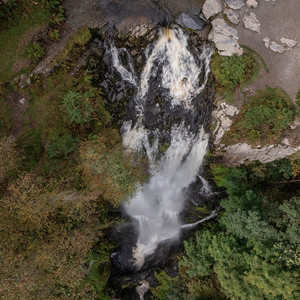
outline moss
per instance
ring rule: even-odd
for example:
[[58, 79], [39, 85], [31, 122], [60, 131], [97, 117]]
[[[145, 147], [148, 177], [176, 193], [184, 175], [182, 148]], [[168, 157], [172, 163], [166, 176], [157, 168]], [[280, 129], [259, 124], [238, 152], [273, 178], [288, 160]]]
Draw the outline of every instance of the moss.
[[300, 89], [299, 89], [296, 95], [296, 99], [295, 103], [296, 103], [299, 109], [300, 109]]

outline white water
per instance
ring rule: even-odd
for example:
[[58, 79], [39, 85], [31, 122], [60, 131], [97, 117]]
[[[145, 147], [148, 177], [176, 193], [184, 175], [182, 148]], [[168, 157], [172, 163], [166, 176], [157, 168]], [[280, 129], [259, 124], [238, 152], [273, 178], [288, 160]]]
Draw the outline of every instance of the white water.
[[[132, 70], [125, 69], [122, 65], [116, 48], [112, 48], [113, 58], [113, 64], [124, 80], [138, 86], [136, 99], [138, 115], [138, 120], [133, 128], [131, 122], [123, 123], [123, 144], [127, 147], [134, 150], [146, 149], [151, 165], [152, 176], [149, 182], [140, 188], [132, 199], [124, 207], [128, 215], [137, 221], [139, 233], [137, 244], [134, 254], [138, 264], [142, 265], [145, 256], [153, 253], [159, 243], [165, 240], [175, 239], [179, 237], [182, 226], [179, 216], [184, 207], [185, 195], [185, 189], [195, 180], [207, 149], [208, 136], [201, 127], [198, 134], [192, 133], [184, 124], [174, 125], [171, 131], [171, 140], [169, 148], [159, 161], [155, 159], [158, 149], [158, 141], [157, 137], [151, 145], [148, 136], [148, 131], [143, 125], [144, 104], [147, 98], [150, 78], [156, 78], [158, 69], [162, 69], [160, 84], [168, 93], [167, 100], [172, 102], [172, 106], [181, 105], [183, 109], [193, 109], [192, 99], [204, 89], [207, 81], [209, 70], [209, 64], [211, 53], [211, 49], [202, 49], [202, 54], [196, 60], [187, 47], [187, 38], [181, 29], [162, 30], [158, 40], [151, 51], [147, 47], [147, 61], [138, 83]], [[199, 82], [199, 75], [205, 67], [205, 76], [203, 82]], [[156, 131], [153, 136], [158, 136]]]

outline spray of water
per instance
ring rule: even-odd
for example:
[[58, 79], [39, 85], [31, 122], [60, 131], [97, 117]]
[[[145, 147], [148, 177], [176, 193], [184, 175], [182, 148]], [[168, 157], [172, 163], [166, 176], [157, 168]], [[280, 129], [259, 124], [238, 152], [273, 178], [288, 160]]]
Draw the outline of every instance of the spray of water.
[[[178, 238], [182, 227], [179, 215], [184, 206], [186, 188], [195, 180], [207, 149], [208, 136], [201, 127], [196, 135], [185, 124], [173, 125], [170, 133], [171, 137], [170, 146], [160, 160], [155, 159], [158, 149], [158, 138], [150, 142], [148, 137], [149, 131], [143, 126], [144, 108], [151, 78], [155, 78], [160, 81], [160, 86], [167, 91], [167, 100], [171, 102], [171, 108], [179, 105], [184, 109], [189, 110], [193, 109], [192, 99], [200, 93], [206, 85], [209, 72], [209, 64], [211, 53], [211, 49], [203, 49], [201, 54], [196, 58], [187, 48], [187, 37], [182, 30], [178, 29], [163, 29], [158, 40], [151, 51], [147, 47], [147, 60], [138, 82], [131, 68], [127, 69], [123, 67], [116, 48], [112, 49], [113, 64], [123, 79], [137, 86], [137, 90], [135, 102], [138, 113], [138, 119], [133, 127], [131, 121], [123, 123], [123, 142], [126, 147], [135, 150], [146, 149], [151, 164], [152, 176], [149, 182], [140, 188], [135, 195], [124, 207], [128, 215], [137, 222], [139, 231], [138, 241], [134, 253], [138, 265], [142, 265], [145, 256], [154, 252], [158, 244], [163, 241]], [[204, 70], [204, 81], [199, 83], [199, 75]], [[158, 132], [151, 132], [154, 137], [158, 136]], [[160, 75], [156, 74], [161, 70]]]

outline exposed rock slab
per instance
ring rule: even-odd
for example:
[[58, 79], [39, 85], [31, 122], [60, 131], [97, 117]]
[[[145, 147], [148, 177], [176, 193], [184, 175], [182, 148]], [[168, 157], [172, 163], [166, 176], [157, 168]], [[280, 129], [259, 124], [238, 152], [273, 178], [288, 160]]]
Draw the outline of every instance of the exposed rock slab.
[[270, 38], [269, 37], [265, 37], [262, 41], [264, 42], [266, 48], [269, 48], [270, 46]]
[[281, 45], [276, 42], [274, 42], [274, 41], [270, 43], [270, 48], [273, 52], [280, 53], [280, 54], [285, 52], [286, 49]]
[[259, 20], [258, 20], [256, 15], [252, 12], [248, 13], [250, 14], [244, 16], [243, 19], [243, 20], [245, 27], [255, 32], [260, 32], [260, 24]]
[[225, 56], [231, 56], [235, 54], [240, 55], [243, 53], [243, 50], [238, 43], [238, 41], [237, 30], [227, 25], [225, 21], [223, 19], [217, 18], [219, 19], [215, 19], [211, 22], [212, 26], [212, 29], [208, 37], [208, 39], [214, 42], [218, 51], [219, 54]]
[[205, 21], [197, 17], [192, 17], [187, 14], [183, 13], [176, 19], [176, 21], [177, 23], [186, 28], [188, 28], [194, 30], [202, 30], [205, 24]]
[[247, 4], [248, 7], [252, 8], [256, 8], [258, 6], [258, 2], [255, 0], [247, 0], [246, 4]]
[[297, 41], [292, 39], [285, 38], [281, 38], [280, 41], [280, 42], [290, 48], [292, 48], [296, 46], [297, 45]]
[[203, 6], [203, 7], [202, 11], [206, 19], [208, 19], [213, 16], [221, 12], [223, 7], [221, 0], [206, 0]]
[[236, 25], [239, 24], [240, 20], [240, 18], [238, 14], [231, 9], [226, 8], [224, 11], [224, 13], [227, 17], [230, 22]]
[[236, 165], [244, 163], [247, 161], [253, 161], [257, 160], [261, 162], [261, 163], [265, 163], [284, 158], [293, 154], [300, 150], [300, 146], [296, 147], [292, 147], [287, 145], [270, 145], [263, 147], [253, 147], [246, 143], [242, 143], [238, 144], [232, 145], [225, 148], [226, 151], [223, 157], [226, 162], [231, 165]]
[[217, 110], [213, 111], [212, 117], [213, 117], [215, 125], [215, 128], [213, 132], [214, 138], [214, 144], [217, 145], [219, 144], [222, 138], [226, 131], [228, 131], [233, 122], [230, 117], [232, 117], [240, 112], [239, 111], [235, 106], [230, 105], [225, 102], [221, 102], [219, 105]]
[[230, 9], [236, 9], [234, 10], [240, 9], [243, 5], [244, 7], [244, 1], [242, 0], [225, 0], [226, 3], [228, 7], [232, 8]]

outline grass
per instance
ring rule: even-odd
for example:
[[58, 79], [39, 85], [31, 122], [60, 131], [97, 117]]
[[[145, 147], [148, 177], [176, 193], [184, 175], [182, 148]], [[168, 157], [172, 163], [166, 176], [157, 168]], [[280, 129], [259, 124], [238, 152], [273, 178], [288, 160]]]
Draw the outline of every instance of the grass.
[[0, 94], [0, 136], [2, 135], [7, 136], [10, 134], [13, 126], [13, 118], [11, 108], [7, 102], [7, 100], [3, 97]]
[[14, 66], [18, 59], [27, 57], [26, 48], [30, 42], [31, 35], [45, 28], [49, 24], [51, 13], [49, 8], [40, 3], [36, 5], [29, 0], [25, 0], [15, 8], [13, 14], [13, 21], [8, 28], [0, 31], [0, 81], [8, 81], [14, 77], [18, 71], [14, 70]]
[[281, 88], [272, 88], [268, 87], [264, 90], [258, 91], [256, 95], [250, 98], [249, 102], [243, 105], [239, 115], [235, 120], [229, 132], [226, 132], [222, 141], [228, 144], [244, 141], [253, 145], [261, 144], [261, 145], [278, 143], [281, 140], [283, 133], [293, 121], [296, 114], [296, 110], [291, 99], [289, 97]]

